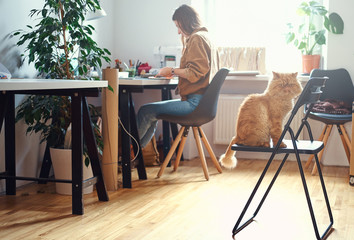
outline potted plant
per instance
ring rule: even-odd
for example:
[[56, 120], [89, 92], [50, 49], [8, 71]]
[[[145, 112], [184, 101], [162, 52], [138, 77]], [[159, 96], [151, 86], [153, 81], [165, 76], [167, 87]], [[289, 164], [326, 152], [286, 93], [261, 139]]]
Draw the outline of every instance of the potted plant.
[[[110, 52], [106, 49], [99, 48], [97, 44], [91, 37], [94, 28], [93, 26], [84, 24], [85, 16], [88, 11], [95, 11], [100, 9], [99, 0], [44, 0], [44, 5], [42, 9], [32, 9], [29, 17], [38, 19], [39, 23], [34, 26], [27, 25], [28, 31], [21, 30], [14, 33], [15, 36], [20, 35], [18, 46], [28, 43], [24, 51], [27, 52], [28, 63], [33, 63], [38, 73], [38, 77], [43, 78], [66, 79], [90, 79], [90, 72], [91, 67], [101, 67], [103, 58], [106, 62], [110, 62], [109, 56]], [[64, 148], [65, 135], [71, 122], [71, 99], [67, 96], [44, 96], [36, 95], [27, 97], [17, 108], [16, 121], [23, 119], [28, 126], [27, 133], [34, 132], [40, 132], [41, 136], [41, 142], [46, 142], [48, 147], [57, 148]], [[96, 124], [94, 133], [95, 132], [98, 147], [102, 150], [103, 143]], [[86, 153], [85, 164], [88, 167], [89, 161]], [[90, 111], [95, 114], [94, 107], [90, 104]]]
[[303, 73], [308, 74], [315, 68], [319, 68], [321, 46], [326, 44], [326, 32], [328, 31], [335, 34], [343, 34], [344, 23], [341, 17], [336, 13], [329, 14], [327, 9], [317, 1], [306, 1], [301, 3], [297, 10], [297, 15], [299, 15], [301, 22], [296, 28], [293, 23], [287, 23], [289, 31], [286, 34], [286, 42], [289, 43], [293, 42], [294, 46], [301, 51], [303, 60]]

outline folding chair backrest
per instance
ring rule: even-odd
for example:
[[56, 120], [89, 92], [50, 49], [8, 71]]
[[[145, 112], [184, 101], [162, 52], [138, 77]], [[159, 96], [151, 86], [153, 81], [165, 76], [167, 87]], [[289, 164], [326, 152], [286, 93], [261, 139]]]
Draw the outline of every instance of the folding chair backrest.
[[[309, 111], [311, 110], [314, 103], [318, 102], [321, 96], [322, 92], [322, 88], [326, 87], [325, 86], [325, 83], [328, 78], [326, 77], [311, 77], [304, 88], [297, 101], [286, 124], [285, 123], [283, 131], [279, 140], [279, 144], [283, 139], [285, 135], [289, 130], [292, 131], [291, 127], [290, 126], [299, 108], [305, 105], [306, 106], [310, 105], [310, 107], [306, 107], [306, 111], [305, 116], [301, 125], [297, 130], [296, 132], [295, 139], [298, 137], [306, 121], [308, 114]], [[310, 133], [310, 134], [312, 138], [312, 133]], [[310, 128], [309, 131], [311, 131]]]
[[300, 107], [304, 105], [318, 102], [321, 96], [322, 92], [322, 88], [326, 87], [325, 86], [325, 82], [329, 79], [326, 77], [311, 77], [304, 88], [297, 101], [292, 111], [292, 114], [296, 114], [296, 113]]

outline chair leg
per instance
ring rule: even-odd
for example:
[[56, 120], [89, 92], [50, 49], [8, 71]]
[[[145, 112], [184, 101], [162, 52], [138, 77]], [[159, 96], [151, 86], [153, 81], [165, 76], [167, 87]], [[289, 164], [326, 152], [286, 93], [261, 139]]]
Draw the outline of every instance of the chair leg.
[[208, 141], [208, 140], [205, 135], [201, 127], [198, 127], [199, 132], [201, 136], [201, 140], [202, 140], [211, 158], [214, 165], [220, 174], [221, 172], [222, 174], [222, 169], [218, 161], [217, 160], [215, 155]]
[[[323, 129], [321, 134], [319, 138], [318, 137], [318, 141], [323, 141], [324, 135], [325, 137], [326, 130], [328, 125], [326, 125]], [[311, 163], [314, 156], [315, 155], [310, 155], [305, 165], [305, 168], [308, 168]]]
[[187, 139], [189, 128], [190, 127], [186, 128], [185, 128], [180, 144], [178, 148], [178, 152], [177, 153], [175, 162], [174, 167], [174, 171], [177, 171], [183, 151], [185, 143]]
[[163, 173], [165, 169], [170, 161], [173, 154], [178, 145], [179, 141], [180, 141], [185, 128], [186, 127], [182, 126], [179, 132], [170, 149], [159, 171], [157, 175], [157, 178], [159, 178]]
[[[260, 185], [267, 172], [268, 169], [274, 157], [274, 154], [272, 154], [260, 177], [249, 198], [232, 231], [234, 240], [235, 239], [235, 235], [249, 225], [254, 219], [257, 215], [276, 180], [282, 169], [289, 155], [290, 154], [286, 154], [273, 177], [266, 190], [254, 213], [250, 219], [246, 221], [240, 227], [240, 224], [254, 197], [255, 196]], [[296, 156], [299, 169], [307, 201], [315, 233], [317, 239], [322, 240], [327, 238], [332, 231], [333, 222], [333, 218], [326, 189], [319, 161], [317, 155], [315, 157], [315, 163], [318, 168], [321, 185], [324, 196], [329, 217], [330, 223], [327, 228], [321, 236], [319, 234], [317, 225], [312, 205], [303, 170], [299, 154], [296, 152]]]
[[206, 180], [209, 180], [209, 174], [206, 162], [205, 157], [201, 143], [199, 132], [197, 127], [192, 127], [193, 131], [193, 132], [195, 139], [199, 154], [203, 170]]
[[341, 125], [337, 125], [338, 131], [340, 135], [343, 145], [343, 146], [345, 150], [348, 161], [349, 164], [350, 162], [351, 145], [351, 141], [350, 141], [347, 133], [343, 124], [339, 124]]
[[321, 184], [322, 189], [324, 196], [329, 217], [330, 223], [327, 228], [322, 235], [320, 237], [319, 233], [314, 212], [312, 205], [311, 200], [306, 182], [305, 176], [303, 170], [300, 158], [298, 152], [296, 155], [299, 169], [307, 201], [308, 206], [310, 213], [315, 233], [317, 239], [321, 240], [322, 239], [326, 239], [328, 236], [332, 231], [333, 221], [333, 217], [325, 185], [318, 156], [314, 153], [315, 160], [315, 164], [317, 167]]
[[[319, 152], [318, 156], [319, 162], [321, 162], [322, 156], [323, 154], [328, 141], [328, 139], [332, 130], [333, 125], [327, 125], [326, 128], [327, 128], [326, 131], [323, 141], [324, 145], [324, 148]], [[316, 163], [314, 166], [311, 174], [314, 175], [315, 175], [317, 171], [317, 168]]]
[[241, 222], [254, 198], [272, 162], [275, 156], [275, 153], [273, 152], [264, 168], [262, 173], [257, 182], [250, 196], [239, 217], [232, 231], [233, 235], [232, 237], [234, 238], [236, 234], [242, 230], [251, 223], [252, 223], [253, 220], [257, 215], [264, 202], [270, 191], [282, 168], [285, 162], [289, 155], [290, 154], [286, 154], [281, 163], [271, 182], [270, 182], [268, 187], [257, 207], [256, 211], [254, 213], [251, 218], [246, 221], [240, 226]]

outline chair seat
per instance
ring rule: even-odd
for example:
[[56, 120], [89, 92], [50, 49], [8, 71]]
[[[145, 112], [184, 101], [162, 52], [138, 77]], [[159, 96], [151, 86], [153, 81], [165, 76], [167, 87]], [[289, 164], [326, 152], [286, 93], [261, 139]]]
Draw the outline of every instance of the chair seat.
[[[315, 154], [319, 152], [323, 149], [324, 145], [322, 141], [318, 141], [300, 140], [296, 140], [297, 144], [298, 152], [301, 154]], [[274, 146], [268, 147], [264, 147], [240, 145], [236, 144], [232, 145], [232, 150], [237, 151], [241, 151], [260, 152], [273, 152], [274, 150]], [[295, 153], [295, 151], [291, 140], [284, 140], [283, 142], [288, 146], [285, 148], [279, 148], [277, 152], [278, 153]]]
[[206, 123], [210, 122], [213, 118], [213, 116], [205, 115], [199, 115], [194, 113], [196, 112], [192, 112], [191, 114], [185, 115], [177, 116], [179, 115], [171, 115], [163, 114], [158, 116], [157, 118], [159, 119], [173, 123], [179, 124], [183, 126], [201, 126]]
[[326, 124], [344, 124], [344, 123], [352, 121], [352, 115], [350, 114], [337, 115], [337, 114], [318, 113], [316, 113], [312, 112], [309, 114], [309, 118], [312, 119], [320, 121]]

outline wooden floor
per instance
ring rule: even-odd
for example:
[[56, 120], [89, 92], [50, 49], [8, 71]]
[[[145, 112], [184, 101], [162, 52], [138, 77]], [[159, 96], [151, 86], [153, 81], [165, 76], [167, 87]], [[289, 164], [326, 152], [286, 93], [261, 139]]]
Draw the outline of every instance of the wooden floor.
[[[132, 189], [120, 189], [115, 192], [109, 192], [110, 202], [99, 202], [95, 192], [84, 196], [85, 214], [81, 216], [71, 215], [71, 197], [55, 194], [54, 184], [41, 185], [31, 184], [19, 189], [16, 196], [0, 195], [0, 239], [96, 239], [141, 240], [232, 240], [232, 229], [266, 162], [258, 160], [239, 160], [238, 167], [231, 171], [226, 170], [220, 175], [209, 161], [208, 164], [211, 176], [209, 181], [205, 181], [198, 159], [182, 162], [181, 166], [175, 174], [168, 168], [160, 179], [156, 179], [157, 167], [147, 168], [148, 180], [142, 181], [137, 180], [136, 170], [133, 171], [134, 180]], [[238, 240], [268, 239], [297, 240], [316, 239], [313, 229], [296, 163], [288, 162], [269, 195], [255, 221], [236, 236]], [[334, 230], [328, 239], [333, 240], [354, 240], [354, 188], [348, 185], [348, 167], [324, 167], [325, 180], [334, 217]], [[311, 176], [307, 169], [307, 179], [320, 231], [321, 233], [329, 222], [317, 176]], [[266, 176], [265, 183], [270, 180]], [[273, 166], [269, 172], [274, 172]]]

